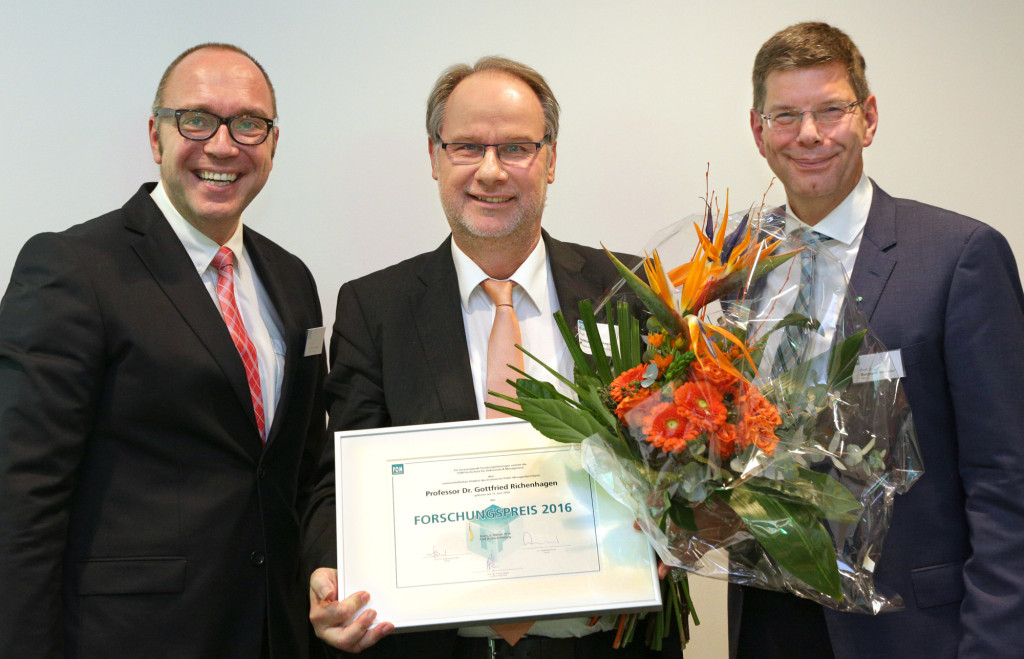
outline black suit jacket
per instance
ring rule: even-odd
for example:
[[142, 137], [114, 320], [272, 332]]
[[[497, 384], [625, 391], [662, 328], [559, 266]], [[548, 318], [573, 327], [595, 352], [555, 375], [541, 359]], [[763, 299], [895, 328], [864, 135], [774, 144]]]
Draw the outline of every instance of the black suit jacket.
[[[449, 237], [439, 248], [341, 286], [330, 352], [331, 368], [325, 387], [331, 431], [471, 420], [479, 418], [462, 315], [458, 283]], [[577, 302], [588, 297], [596, 301], [621, 278], [604, 251], [556, 240], [543, 234], [560, 307], [571, 328], [579, 318]], [[336, 566], [336, 544], [333, 453], [325, 451], [308, 544], [310, 566]], [[451, 657], [455, 631], [440, 632], [390, 635], [364, 656], [399, 657]]]
[[[874, 577], [881, 591], [903, 595], [905, 610], [874, 616], [824, 611], [836, 659], [925, 658], [1020, 658], [1024, 652], [1024, 536], [1024, 372], [1024, 295], [1011, 249], [1001, 234], [985, 224], [944, 210], [890, 196], [875, 185], [872, 204], [850, 283], [873, 331], [889, 350], [900, 349], [906, 376], [903, 382], [912, 410], [926, 473], [908, 494], [896, 497], [892, 521]], [[738, 588], [732, 587], [731, 625], [734, 638], [739, 626]]]
[[0, 644], [6, 657], [259, 657], [265, 634], [272, 657], [303, 657], [308, 646], [308, 583], [300, 566], [300, 519], [309, 499], [312, 479], [323, 442], [322, 387], [323, 355], [304, 357], [306, 330], [323, 324], [312, 275], [296, 257], [246, 227], [246, 248], [283, 324], [286, 352], [280, 403], [263, 449], [256, 425], [244, 367], [217, 308], [176, 235], [149, 196], [148, 183], [120, 209], [60, 233], [35, 236], [23, 248], [0, 308], [0, 585]]

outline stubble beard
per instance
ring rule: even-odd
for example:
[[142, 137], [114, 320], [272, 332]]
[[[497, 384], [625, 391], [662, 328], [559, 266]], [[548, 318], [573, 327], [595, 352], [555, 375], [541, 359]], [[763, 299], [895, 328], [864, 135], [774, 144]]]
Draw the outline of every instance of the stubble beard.
[[480, 223], [468, 218], [461, 207], [457, 207], [451, 198], [442, 197], [442, 206], [453, 233], [467, 241], [505, 239], [533, 241], [534, 227], [539, 226], [546, 200], [546, 190], [536, 197], [525, 200], [508, 222], [490, 229], [483, 228]]

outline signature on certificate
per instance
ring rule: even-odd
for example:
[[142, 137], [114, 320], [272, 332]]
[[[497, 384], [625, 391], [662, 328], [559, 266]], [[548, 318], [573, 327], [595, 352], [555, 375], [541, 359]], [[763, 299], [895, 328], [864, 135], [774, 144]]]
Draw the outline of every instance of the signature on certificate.
[[539, 536], [535, 538], [531, 532], [524, 532], [522, 536], [522, 544], [525, 546], [555, 546], [561, 544], [557, 535], [550, 537]]

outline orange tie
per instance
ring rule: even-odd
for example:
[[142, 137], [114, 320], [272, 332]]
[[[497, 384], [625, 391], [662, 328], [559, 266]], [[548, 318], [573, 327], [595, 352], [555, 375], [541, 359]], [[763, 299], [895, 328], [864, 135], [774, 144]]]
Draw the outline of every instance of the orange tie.
[[[522, 343], [520, 327], [513, 306], [512, 299], [513, 281], [486, 279], [480, 284], [495, 305], [495, 314], [488, 345], [486, 386], [488, 391], [494, 391], [511, 396], [515, 395], [514, 387], [506, 381], [510, 379], [514, 381], [521, 376], [511, 369], [510, 365], [523, 370], [523, 354], [514, 346]], [[485, 401], [509, 407], [508, 402], [487, 393]], [[488, 408], [486, 414], [487, 418], [503, 417], [507, 415]]]
[[[522, 343], [520, 327], [514, 310], [512, 293], [515, 283], [509, 280], [502, 281], [487, 279], [480, 284], [495, 305], [495, 315], [488, 343], [487, 373], [486, 384], [488, 390], [514, 396], [515, 390], [506, 380], [516, 380], [521, 376], [509, 367], [514, 366], [522, 370], [524, 366], [523, 353], [514, 346]], [[533, 626], [533, 621], [494, 625], [491, 628], [512, 646]], [[512, 404], [487, 393], [485, 401], [507, 406]], [[506, 417], [503, 413], [488, 408], [486, 414], [487, 418]]]

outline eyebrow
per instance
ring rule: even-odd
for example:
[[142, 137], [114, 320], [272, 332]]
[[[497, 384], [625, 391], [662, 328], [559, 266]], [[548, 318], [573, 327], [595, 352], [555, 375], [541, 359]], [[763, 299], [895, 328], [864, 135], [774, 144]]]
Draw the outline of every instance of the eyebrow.
[[275, 118], [274, 113], [254, 108], [246, 108], [228, 115], [220, 115], [220, 113], [215, 111], [205, 104], [197, 104], [191, 105], [186, 103], [179, 109], [196, 110], [202, 111], [221, 116], [257, 116], [267, 118]]

